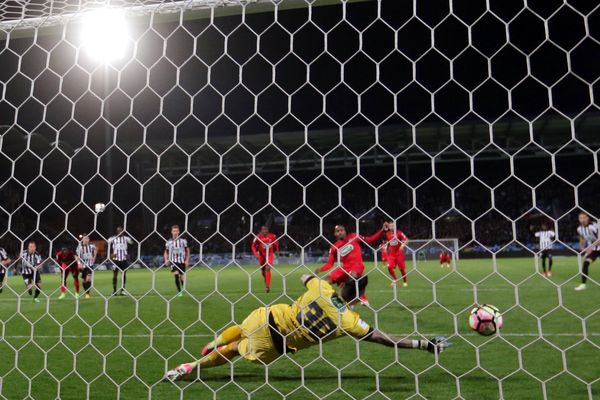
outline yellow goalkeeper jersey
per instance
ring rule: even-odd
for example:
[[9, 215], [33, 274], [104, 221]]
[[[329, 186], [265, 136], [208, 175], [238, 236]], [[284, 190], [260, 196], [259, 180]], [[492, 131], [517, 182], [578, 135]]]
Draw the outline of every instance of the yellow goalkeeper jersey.
[[321, 341], [326, 341], [338, 338], [345, 335], [350, 335], [358, 338], [362, 338], [371, 332], [370, 326], [360, 318], [359, 314], [348, 308], [343, 300], [339, 298], [331, 285], [327, 282], [314, 277], [306, 283], [307, 291], [291, 305], [279, 304], [268, 307], [281, 334], [285, 336], [287, 348], [298, 350], [317, 344]]

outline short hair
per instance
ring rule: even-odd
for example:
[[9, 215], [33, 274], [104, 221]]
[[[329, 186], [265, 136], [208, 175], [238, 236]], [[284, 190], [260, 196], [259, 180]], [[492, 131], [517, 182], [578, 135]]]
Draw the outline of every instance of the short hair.
[[26, 244], [28, 246], [30, 245], [28, 244], [33, 244], [37, 246], [37, 242], [33, 239], [31, 239], [27, 241]]
[[181, 230], [179, 225], [177, 224], [175, 224], [171, 226], [171, 229], [175, 229], [175, 228], [179, 230]]
[[354, 278], [350, 277], [346, 282], [341, 292], [341, 297], [346, 303], [350, 303], [357, 299], [365, 293], [366, 288], [368, 284], [368, 275], [364, 275], [358, 278]]

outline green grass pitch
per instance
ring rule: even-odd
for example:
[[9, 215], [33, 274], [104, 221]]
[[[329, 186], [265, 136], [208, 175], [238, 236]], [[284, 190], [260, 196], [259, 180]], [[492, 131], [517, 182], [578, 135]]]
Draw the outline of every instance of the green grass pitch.
[[[309, 349], [264, 368], [239, 359], [231, 365], [203, 371], [200, 379], [171, 384], [161, 381], [166, 368], [194, 358], [214, 333], [235, 321], [240, 322], [250, 311], [264, 303], [290, 302], [304, 290], [298, 277], [313, 267], [276, 266], [271, 293], [266, 295], [258, 268], [195, 268], [188, 273], [188, 295], [176, 298], [174, 281], [168, 270], [133, 270], [128, 275], [128, 288], [133, 296], [105, 300], [95, 292], [91, 300], [58, 299], [58, 275], [43, 274], [45, 296], [37, 306], [24, 291], [21, 277], [10, 277], [0, 299], [0, 397], [8, 399], [80, 399], [88, 396], [93, 399], [215, 399], [394, 399], [411, 398], [536, 399], [582, 399], [600, 395], [600, 288], [592, 283], [585, 292], [572, 291], [577, 282], [577, 258], [556, 258], [553, 278], [537, 275], [533, 258], [498, 258], [494, 269], [492, 259], [458, 261], [456, 271], [442, 270], [436, 262], [420, 262], [410, 271], [408, 288], [390, 289], [386, 269], [368, 264], [370, 280], [367, 292], [374, 310], [358, 307], [363, 319], [387, 332], [403, 335], [451, 334], [454, 345], [437, 360], [427, 352], [411, 350], [399, 351], [346, 338]], [[505, 325], [500, 336], [482, 337], [468, 331], [467, 313], [475, 302], [496, 304], [504, 313]], [[111, 273], [96, 273], [96, 289], [107, 296], [111, 291]], [[592, 278], [600, 278], [600, 272], [592, 265]]]

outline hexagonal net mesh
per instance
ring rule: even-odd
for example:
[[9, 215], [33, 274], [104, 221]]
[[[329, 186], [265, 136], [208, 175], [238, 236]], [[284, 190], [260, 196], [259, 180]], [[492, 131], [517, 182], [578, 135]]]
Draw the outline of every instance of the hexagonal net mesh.
[[[599, 136], [600, 8], [594, 1], [488, 1], [199, 0], [176, 2], [158, 1], [105, 2], [57, 1], [3, 2], [0, 8], [0, 245], [3, 249], [0, 303], [0, 398], [283, 398], [287, 399], [508, 398], [592, 398], [599, 391], [600, 319], [596, 270], [600, 182], [598, 163]], [[240, 324], [254, 310], [267, 305], [290, 304], [306, 290], [298, 278], [327, 263], [336, 225], [358, 235], [363, 261], [353, 265], [369, 276], [368, 303], [355, 308], [365, 324], [405, 340], [447, 335], [455, 346], [440, 354], [386, 347], [351, 337], [280, 355], [266, 366], [235, 357], [215, 369], [202, 367], [180, 383], [162, 382], [167, 369], [200, 357], [198, 351], [231, 324]], [[496, 305], [503, 315], [504, 328], [490, 336], [481, 336], [467, 326], [471, 308], [484, 303]], [[188, 245], [166, 244], [176, 224]], [[97, 257], [85, 258], [85, 234], [96, 247]], [[341, 248], [333, 262], [348, 267]], [[257, 236], [263, 225], [277, 236]]]

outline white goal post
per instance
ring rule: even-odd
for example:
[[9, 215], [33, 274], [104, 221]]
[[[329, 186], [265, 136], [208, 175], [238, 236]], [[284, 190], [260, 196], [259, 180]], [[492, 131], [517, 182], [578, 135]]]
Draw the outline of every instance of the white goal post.
[[409, 243], [406, 247], [406, 256], [415, 259], [418, 261], [432, 261], [439, 260], [440, 253], [446, 250], [449, 254], [453, 263], [459, 260], [460, 249], [459, 244], [459, 240], [456, 238], [441, 238], [439, 239], [410, 239]]

